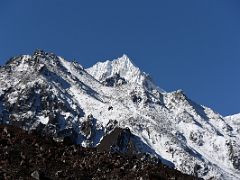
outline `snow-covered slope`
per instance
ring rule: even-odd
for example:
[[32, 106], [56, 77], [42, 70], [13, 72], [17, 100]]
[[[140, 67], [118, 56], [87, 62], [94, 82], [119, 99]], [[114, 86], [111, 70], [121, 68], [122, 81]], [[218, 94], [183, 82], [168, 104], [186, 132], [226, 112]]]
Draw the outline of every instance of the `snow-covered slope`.
[[226, 119], [232, 121], [230, 120], [235, 121], [237, 121], [235, 122], [240, 121], [240, 112], [239, 114], [231, 115], [232, 116], [227, 116], [225, 117]]
[[231, 125], [231, 127], [233, 127], [234, 134], [240, 138], [240, 113], [238, 114], [237, 114], [225, 117], [227, 123]]
[[99, 63], [86, 70], [76, 62], [69, 62], [58, 56], [41, 51], [36, 51], [33, 56], [20, 56], [12, 59], [0, 69], [0, 122], [5, 123], [10, 123], [30, 130], [35, 129], [44, 134], [49, 134], [60, 140], [67, 136], [76, 142], [85, 146], [96, 146], [100, 143], [104, 136], [111, 133], [115, 127], [128, 128], [133, 135], [131, 139], [136, 150], [150, 153], [157, 156], [166, 164], [173, 165], [179, 170], [185, 173], [192, 174], [208, 179], [240, 179], [240, 137], [236, 125], [212, 110], [196, 103], [190, 99], [180, 90], [167, 93], [156, 86], [148, 75], [140, 71], [130, 60], [126, 55], [115, 60]]

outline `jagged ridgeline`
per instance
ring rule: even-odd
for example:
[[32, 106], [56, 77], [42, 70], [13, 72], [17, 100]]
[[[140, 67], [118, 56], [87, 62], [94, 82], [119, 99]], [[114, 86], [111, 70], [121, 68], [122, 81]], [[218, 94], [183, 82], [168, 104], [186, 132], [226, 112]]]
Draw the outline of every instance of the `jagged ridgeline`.
[[100, 150], [116, 151], [124, 153], [133, 153], [144, 152], [159, 158], [162, 162], [183, 172], [205, 178], [226, 179], [240, 179], [240, 141], [239, 124], [230, 118], [225, 118], [212, 110], [193, 101], [181, 90], [170, 92], [166, 92], [157, 86], [148, 74], [140, 71], [126, 55], [112, 61], [99, 62], [92, 67], [86, 69], [76, 62], [71, 62], [53, 54], [38, 50], [32, 55], [24, 55], [12, 58], [5, 65], [0, 68], [0, 120], [2, 124], [11, 124], [28, 131], [36, 131], [44, 136], [51, 136], [57, 142], [68, 141], [87, 147], [96, 147]]

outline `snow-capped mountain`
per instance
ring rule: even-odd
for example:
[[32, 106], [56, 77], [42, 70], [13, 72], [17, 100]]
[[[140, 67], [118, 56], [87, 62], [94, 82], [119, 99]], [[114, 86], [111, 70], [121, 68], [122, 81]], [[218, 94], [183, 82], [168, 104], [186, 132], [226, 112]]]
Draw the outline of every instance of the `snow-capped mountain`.
[[126, 145], [131, 145], [135, 151], [148, 152], [160, 158], [164, 164], [165, 163], [185, 173], [194, 175], [208, 179], [240, 179], [240, 137], [238, 121], [223, 117], [207, 107], [197, 104], [186, 96], [182, 90], [167, 93], [160, 89], [147, 74], [140, 71], [125, 54], [116, 60], [99, 63], [90, 68], [86, 69], [76, 62], [69, 62], [58, 56], [38, 50], [32, 56], [26, 55], [13, 58], [4, 66], [0, 68], [0, 123], [10, 123], [28, 130], [37, 130], [43, 134], [53, 136], [57, 141], [61, 141], [64, 137], [69, 137], [76, 143], [86, 146], [98, 146], [102, 141], [106, 142], [107, 137], [120, 128], [125, 129], [120, 133], [125, 139], [117, 144]]
[[[99, 62], [92, 67], [85, 70], [90, 74], [96, 79], [104, 84], [109, 86], [125, 84], [127, 82], [133, 84], [139, 84], [137, 85], [143, 86], [151, 90], [158, 89], [158, 87], [152, 82], [151, 77], [147, 74], [143, 72], [141, 72], [139, 68], [134, 65], [128, 57], [124, 54], [123, 56], [115, 60], [111, 61]], [[117, 80], [115, 83], [111, 83], [114, 82], [114, 79]], [[164, 90], [159, 90], [162, 91]]]

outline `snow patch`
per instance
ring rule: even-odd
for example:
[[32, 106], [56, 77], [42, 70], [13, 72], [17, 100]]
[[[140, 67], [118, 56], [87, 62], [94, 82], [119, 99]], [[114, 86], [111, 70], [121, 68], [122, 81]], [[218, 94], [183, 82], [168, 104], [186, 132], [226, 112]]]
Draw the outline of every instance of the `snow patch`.
[[38, 118], [41, 123], [46, 125], [49, 121], [49, 117], [39, 116]]

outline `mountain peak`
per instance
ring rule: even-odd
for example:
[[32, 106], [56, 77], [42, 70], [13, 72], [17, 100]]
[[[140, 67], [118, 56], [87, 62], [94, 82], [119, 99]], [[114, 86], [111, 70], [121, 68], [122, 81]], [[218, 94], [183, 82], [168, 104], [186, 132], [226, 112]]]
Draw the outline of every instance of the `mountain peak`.
[[111, 63], [118, 66], [119, 68], [119, 70], [124, 70], [124, 71], [128, 70], [132, 71], [130, 70], [139, 70], [139, 69], [126, 54], [123, 54], [122, 56], [110, 62], [113, 62]]
[[130, 59], [127, 54], [123, 54], [121, 57], [118, 58], [125, 61], [130, 61]]
[[33, 54], [34, 57], [38, 57], [46, 59], [53, 59], [51, 60], [57, 59], [57, 55], [56, 55], [53, 53], [45, 51], [41, 49], [36, 49]]
[[105, 82], [107, 80], [111, 79], [116, 76], [116, 77], [124, 79], [127, 83], [136, 84], [134, 85], [139, 85], [151, 91], [151, 90], [156, 89], [163, 92], [163, 90], [156, 86], [149, 75], [141, 71], [132, 61], [126, 54], [123, 54], [122, 56], [118, 58], [111, 61], [108, 60], [104, 62], [99, 62], [85, 70], [90, 74], [96, 79], [101, 82]]
[[93, 66], [87, 69], [86, 68], [87, 72], [97, 79], [98, 81], [102, 82], [109, 78], [110, 78], [116, 75], [116, 74], [120, 76], [120, 77], [124, 79], [129, 83], [133, 83], [142, 84], [143, 82], [146, 78], [146, 74], [140, 71], [140, 69], [136, 66], [134, 64], [129, 57], [125, 54], [122, 55], [122, 56], [118, 58], [111, 61], [108, 60], [104, 62], [99, 62]]
[[129, 58], [127, 54], [123, 54], [122, 56], [117, 59], [117, 61], [121, 61], [120, 62], [131, 64], [134, 65], [130, 58]]

